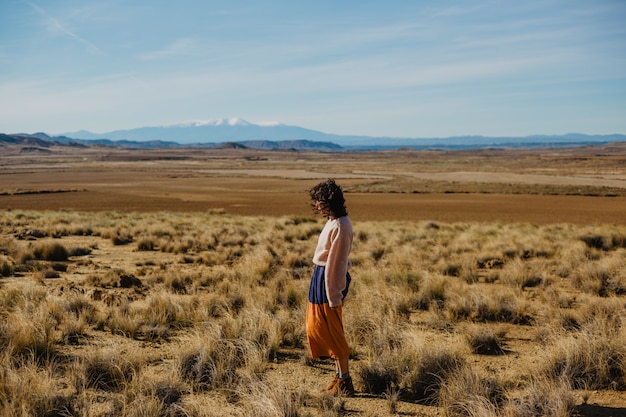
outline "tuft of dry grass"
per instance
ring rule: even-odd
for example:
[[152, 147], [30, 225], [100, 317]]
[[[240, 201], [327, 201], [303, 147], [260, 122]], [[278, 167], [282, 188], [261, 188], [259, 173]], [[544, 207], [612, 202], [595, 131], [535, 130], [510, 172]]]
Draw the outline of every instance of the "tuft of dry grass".
[[388, 352], [373, 359], [362, 363], [356, 373], [362, 384], [364, 392], [376, 395], [381, 395], [392, 390], [396, 390], [400, 382], [400, 371], [398, 368], [398, 355], [394, 352]]
[[9, 352], [15, 361], [31, 360], [43, 364], [50, 364], [57, 360], [60, 354], [60, 350], [58, 345], [59, 337], [56, 330], [59, 324], [62, 314], [58, 313], [59, 305], [50, 300], [34, 300], [32, 306], [28, 301], [23, 305], [13, 309], [10, 313], [6, 314], [6, 323], [2, 329], [3, 336], [1, 350]]
[[307, 399], [307, 398], [302, 392], [294, 392], [279, 384], [272, 384], [258, 380], [254, 380], [243, 383], [242, 389], [243, 393], [241, 399], [243, 415], [263, 417], [298, 417], [302, 415], [301, 411]]
[[255, 349], [255, 345], [243, 339], [224, 339], [218, 334], [208, 332], [196, 335], [193, 339], [188, 341], [186, 348], [177, 355], [177, 367], [181, 378], [192, 386], [194, 390], [235, 390], [240, 382], [246, 375], [245, 370], [251, 370], [250, 376], [262, 372], [262, 360], [259, 352]]
[[481, 355], [501, 355], [505, 353], [505, 342], [506, 330], [502, 329], [496, 330], [491, 327], [473, 325], [467, 327], [466, 339], [473, 353]]
[[4, 255], [0, 255], [0, 276], [3, 277], [8, 277], [14, 274], [15, 268], [14, 263], [9, 258]]
[[501, 413], [504, 416], [522, 417], [539, 415], [543, 416], [568, 417], [572, 415], [576, 403], [574, 396], [569, 387], [567, 381], [542, 378], [533, 378], [530, 383], [519, 392], [514, 395], [509, 395]]
[[48, 261], [67, 261], [69, 256], [69, 252], [62, 244], [54, 242], [50, 242], [36, 245], [33, 249], [33, 254], [36, 259], [40, 259]]
[[128, 388], [140, 369], [144, 364], [143, 358], [138, 355], [134, 355], [128, 351], [123, 354], [114, 349], [104, 349], [91, 352], [76, 365], [77, 369], [74, 375], [74, 384], [78, 392], [83, 392], [87, 389], [96, 389], [108, 392], [121, 392]]
[[571, 277], [575, 286], [585, 292], [604, 297], [615, 295], [622, 295], [626, 294], [626, 277], [623, 273], [624, 267], [624, 261], [618, 257], [604, 257], [599, 259], [591, 261], [579, 266], [576, 270], [572, 272]]
[[4, 354], [0, 359], [0, 415], [4, 417], [15, 416], [80, 416], [80, 404], [75, 394], [64, 391], [62, 385], [57, 377], [53, 367], [42, 366], [32, 361], [21, 361], [18, 366]]
[[622, 329], [618, 332], [607, 332], [603, 330], [585, 328], [577, 335], [559, 339], [543, 367], [544, 373], [553, 379], [562, 378], [570, 384], [574, 389], [605, 389], [622, 390], [626, 389], [626, 334]]
[[446, 410], [446, 416], [454, 417], [469, 416], [503, 416], [502, 408], [506, 398], [506, 389], [504, 385], [496, 379], [485, 379], [480, 377], [475, 370], [468, 366], [463, 366], [453, 378], [446, 379], [441, 385], [438, 395], [438, 404]]
[[389, 349], [382, 354], [365, 361], [359, 368], [356, 373], [364, 388], [365, 392], [377, 395], [382, 395], [389, 392], [397, 391], [401, 398], [430, 403], [436, 403], [438, 399], [438, 392], [445, 380], [452, 377], [465, 366], [465, 355], [456, 347], [444, 347], [437, 349], [432, 349], [419, 338], [413, 337], [405, 337], [399, 347]]

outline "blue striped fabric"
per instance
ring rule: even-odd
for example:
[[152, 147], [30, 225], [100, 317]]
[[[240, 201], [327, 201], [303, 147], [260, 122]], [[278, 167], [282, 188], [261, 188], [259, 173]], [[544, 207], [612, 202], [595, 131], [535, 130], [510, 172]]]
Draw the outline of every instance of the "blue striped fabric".
[[[326, 291], [324, 274], [325, 268], [324, 266], [314, 265], [314, 268], [310, 284], [308, 300], [314, 304], [328, 304], [328, 300]], [[351, 280], [350, 274], [346, 272], [346, 288], [342, 292], [342, 299], [346, 298]]]

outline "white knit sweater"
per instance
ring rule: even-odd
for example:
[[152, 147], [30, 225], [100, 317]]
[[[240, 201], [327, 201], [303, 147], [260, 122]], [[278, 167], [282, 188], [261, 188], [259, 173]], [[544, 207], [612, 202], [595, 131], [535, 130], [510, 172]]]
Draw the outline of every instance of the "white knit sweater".
[[319, 236], [318, 242], [313, 259], [313, 263], [325, 267], [325, 281], [326, 291], [330, 307], [342, 306], [342, 292], [346, 287], [346, 274], [351, 266], [349, 255], [352, 247], [353, 235], [352, 225], [348, 217], [344, 216], [339, 218], [330, 218], [327, 222]]

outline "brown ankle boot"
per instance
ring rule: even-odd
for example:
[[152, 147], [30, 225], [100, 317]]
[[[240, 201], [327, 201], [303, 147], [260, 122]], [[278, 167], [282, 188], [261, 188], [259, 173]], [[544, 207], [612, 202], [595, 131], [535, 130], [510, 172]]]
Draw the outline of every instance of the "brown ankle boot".
[[338, 382], [330, 389], [327, 392], [332, 395], [341, 395], [350, 397], [354, 396], [355, 392], [353, 384], [351, 377], [342, 380], [338, 378]]
[[335, 375], [333, 379], [329, 385], [324, 389], [321, 391], [325, 392], [329, 392], [334, 389], [335, 386], [339, 383], [340, 379], [338, 375]]

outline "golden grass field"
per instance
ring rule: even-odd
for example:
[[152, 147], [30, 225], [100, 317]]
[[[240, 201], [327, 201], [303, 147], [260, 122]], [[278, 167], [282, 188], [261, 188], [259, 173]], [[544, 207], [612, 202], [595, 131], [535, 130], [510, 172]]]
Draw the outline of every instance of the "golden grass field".
[[[129, 150], [105, 148], [56, 148], [45, 154], [6, 148], [0, 157], [0, 375], [0, 416], [494, 416], [626, 416], [626, 147], [619, 144], [592, 148], [461, 151], [399, 151], [360, 153], [271, 152], [248, 150]], [[354, 398], [333, 398], [319, 393], [333, 375], [331, 362], [309, 358], [304, 333], [304, 314], [312, 254], [324, 220], [314, 217], [307, 200], [307, 188], [331, 176], [343, 186], [355, 231], [351, 290], [344, 311], [347, 336], [352, 348], [352, 373], [358, 393]]]

